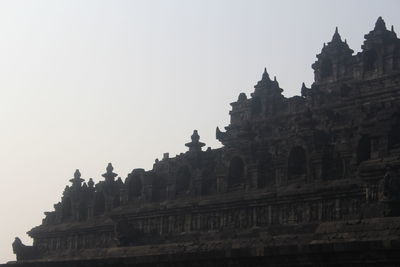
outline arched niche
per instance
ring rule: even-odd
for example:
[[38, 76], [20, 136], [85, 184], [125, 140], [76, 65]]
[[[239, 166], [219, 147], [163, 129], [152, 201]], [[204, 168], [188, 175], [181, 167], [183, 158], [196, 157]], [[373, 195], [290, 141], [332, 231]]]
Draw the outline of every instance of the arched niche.
[[377, 67], [378, 56], [376, 51], [375, 50], [371, 50], [369, 51], [365, 51], [363, 55], [363, 68], [365, 72], [367, 72], [374, 71]]
[[188, 191], [190, 187], [191, 175], [190, 171], [188, 166], [183, 166], [178, 169], [176, 177], [176, 185], [175, 189], [177, 194], [179, 194], [184, 193]]
[[62, 220], [64, 221], [70, 219], [72, 216], [72, 207], [71, 198], [69, 197], [65, 197], [62, 202]]
[[329, 77], [332, 76], [333, 72], [333, 65], [331, 60], [327, 58], [322, 60], [320, 70], [321, 79], [324, 79]]
[[105, 197], [103, 193], [102, 192], [98, 192], [95, 194], [94, 211], [94, 215], [100, 215], [104, 213], [105, 211]]
[[288, 180], [290, 180], [302, 178], [306, 175], [307, 169], [307, 163], [305, 150], [300, 146], [297, 146], [291, 149], [288, 160]]
[[232, 158], [229, 165], [228, 182], [228, 186], [231, 187], [237, 185], [238, 185], [244, 182], [244, 176], [245, 172], [244, 168], [245, 166], [243, 160], [239, 157], [236, 156]]
[[365, 135], [364, 135], [359, 139], [357, 149], [357, 162], [358, 164], [364, 161], [371, 159], [371, 139], [369, 136]]
[[143, 187], [141, 177], [138, 175], [132, 175], [131, 179], [129, 180], [128, 189], [128, 193], [129, 199], [135, 199], [141, 196]]
[[166, 198], [166, 184], [165, 179], [159, 176], [155, 175], [153, 175], [152, 178], [152, 201], [156, 202], [160, 202], [165, 200]]

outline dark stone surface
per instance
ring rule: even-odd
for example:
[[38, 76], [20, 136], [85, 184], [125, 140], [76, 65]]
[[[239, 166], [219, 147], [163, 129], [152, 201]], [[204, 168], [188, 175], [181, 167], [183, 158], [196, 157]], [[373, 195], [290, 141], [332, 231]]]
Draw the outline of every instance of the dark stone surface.
[[[355, 55], [336, 30], [331, 41], [325, 45], [312, 66], [315, 72], [315, 81], [309, 89], [303, 83], [300, 96], [285, 98], [276, 79], [271, 80], [266, 70], [249, 98], [242, 92], [236, 102], [231, 103], [231, 123], [222, 131], [217, 127], [216, 137], [223, 144], [223, 148], [202, 150], [199, 134], [194, 130], [187, 152], [170, 158], [167, 152], [162, 160], [156, 160], [152, 170], [134, 169], [124, 181], [115, 173], [112, 164], [108, 165], [103, 181], [95, 185], [91, 179], [86, 184], [77, 169], [70, 185], [66, 187], [60, 202], [54, 205], [55, 211], [47, 212], [42, 224], [27, 232], [34, 240], [33, 246], [15, 250], [19, 262], [8, 264], [18, 266], [376, 266], [400, 266], [400, 41], [393, 30], [387, 30], [383, 20], [379, 17], [373, 30], [367, 34], [361, 51]], [[34, 261], [28, 251], [36, 250]]]

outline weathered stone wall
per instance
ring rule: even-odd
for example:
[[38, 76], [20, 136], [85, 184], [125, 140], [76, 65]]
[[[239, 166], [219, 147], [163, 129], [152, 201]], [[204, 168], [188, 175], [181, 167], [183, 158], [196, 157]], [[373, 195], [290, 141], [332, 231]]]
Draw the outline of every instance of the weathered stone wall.
[[271, 226], [264, 229], [255, 229], [245, 232], [228, 233], [220, 232], [214, 235], [220, 235], [218, 240], [208, 239], [210, 234], [200, 239], [193, 238], [190, 242], [185, 242], [151, 245], [144, 245], [116, 248], [102, 248], [68, 251], [62, 251], [55, 255], [49, 256], [46, 260], [24, 261], [15, 264], [11, 263], [7, 266], [143, 266], [282, 266], [398, 266], [400, 262], [400, 241], [393, 236], [400, 234], [400, 223], [399, 218], [380, 218], [376, 219], [350, 220], [345, 222], [333, 223], [332, 222], [282, 226], [278, 225]]

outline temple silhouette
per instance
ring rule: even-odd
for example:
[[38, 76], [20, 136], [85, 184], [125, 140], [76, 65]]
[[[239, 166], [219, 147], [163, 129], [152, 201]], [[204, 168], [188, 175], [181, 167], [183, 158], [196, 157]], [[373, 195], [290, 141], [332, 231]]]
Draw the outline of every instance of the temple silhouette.
[[223, 129], [216, 128], [216, 138], [224, 145], [217, 149], [204, 149], [198, 131], [194, 131], [185, 153], [170, 158], [166, 152], [161, 160], [156, 160], [151, 170], [135, 169], [123, 180], [109, 162], [101, 182], [95, 184], [92, 179], [85, 181], [77, 169], [53, 211], [46, 212], [42, 224], [27, 232], [33, 239], [33, 246], [26, 246], [17, 238], [12, 245], [18, 261], [6, 266], [256, 266], [400, 266], [400, 42], [393, 28], [388, 29], [380, 16], [373, 30], [366, 34], [361, 52], [355, 54], [336, 29], [331, 41], [324, 45], [313, 66], [315, 80], [309, 88], [303, 83], [300, 96], [285, 97], [276, 78], [271, 79], [266, 69], [250, 95], [241, 92], [236, 102], [231, 103], [230, 124]]

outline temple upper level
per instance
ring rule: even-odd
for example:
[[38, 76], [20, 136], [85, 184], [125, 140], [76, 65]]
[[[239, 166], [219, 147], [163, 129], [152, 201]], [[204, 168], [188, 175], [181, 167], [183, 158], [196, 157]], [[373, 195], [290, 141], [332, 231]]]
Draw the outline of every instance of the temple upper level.
[[379, 17], [373, 30], [366, 34], [364, 43], [361, 47], [362, 51], [353, 56], [353, 50], [349, 48], [347, 42], [342, 40], [337, 27], [331, 41], [326, 45], [324, 44], [321, 53], [317, 55], [317, 61], [312, 65], [315, 75], [315, 85], [322, 85], [328, 83], [344, 81], [359, 81], [382, 77], [386, 75], [390, 75], [399, 71], [400, 61], [400, 40], [398, 39], [393, 26], [388, 30], [383, 19]]

